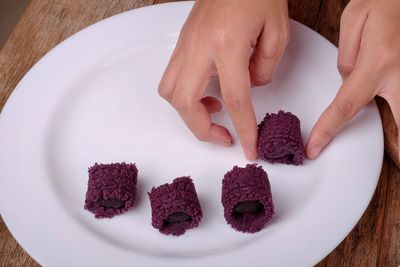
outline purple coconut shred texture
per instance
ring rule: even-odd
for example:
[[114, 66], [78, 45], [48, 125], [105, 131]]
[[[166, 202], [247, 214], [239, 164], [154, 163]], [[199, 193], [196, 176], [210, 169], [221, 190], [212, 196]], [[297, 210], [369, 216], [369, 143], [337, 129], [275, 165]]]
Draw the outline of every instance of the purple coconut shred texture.
[[246, 167], [242, 168], [235, 166], [232, 170], [225, 174], [222, 184], [222, 193], [221, 200], [224, 210], [224, 216], [228, 224], [230, 224], [235, 230], [247, 233], [254, 233], [260, 231], [270, 220], [274, 214], [274, 207], [272, 199], [271, 188], [267, 174], [262, 167], [255, 164], [248, 164]]
[[190, 177], [178, 177], [180, 178], [175, 178], [171, 184], [165, 184], [158, 187], [153, 187], [151, 191], [148, 194], [152, 210], [152, 226], [164, 234], [178, 236], [184, 234], [186, 230], [197, 227], [202, 219], [202, 212], [193, 181]]
[[304, 160], [304, 147], [301, 134], [300, 121], [296, 116], [289, 112], [285, 112], [281, 110], [276, 114], [271, 114], [267, 113], [264, 119], [258, 126], [258, 145], [257, 149], [258, 157], [271, 163], [281, 163], [295, 165], [301, 165]]
[[121, 214], [127, 211], [135, 205], [137, 179], [138, 171], [135, 164], [120, 163], [104, 164], [97, 164], [97, 163], [88, 169], [89, 177], [88, 186], [84, 208], [94, 213], [96, 218], [112, 218], [113, 216]]

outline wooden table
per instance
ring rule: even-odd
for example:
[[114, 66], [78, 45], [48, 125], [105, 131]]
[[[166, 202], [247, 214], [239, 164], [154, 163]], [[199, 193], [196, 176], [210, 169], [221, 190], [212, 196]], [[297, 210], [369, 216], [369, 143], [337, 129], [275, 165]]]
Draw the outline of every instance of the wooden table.
[[[7, 99], [18, 82], [33, 65], [48, 51], [70, 35], [95, 22], [127, 10], [163, 2], [168, 2], [163, 0], [33, 0], [29, 6], [6, 44], [0, 53], [0, 112]], [[400, 173], [393, 161], [386, 153], [380, 179], [376, 192], [368, 208], [357, 225], [342, 243], [317, 266], [400, 266]], [[349, 0], [289, 0], [290, 14], [292, 18], [299, 21], [320, 33], [334, 43], [338, 44], [340, 14]], [[7, 229], [0, 216], [0, 266], [34, 266], [38, 265], [17, 243]], [[390, 111], [385, 103], [380, 99], [379, 104], [385, 127], [385, 142], [388, 153], [394, 156], [396, 149], [396, 133]]]

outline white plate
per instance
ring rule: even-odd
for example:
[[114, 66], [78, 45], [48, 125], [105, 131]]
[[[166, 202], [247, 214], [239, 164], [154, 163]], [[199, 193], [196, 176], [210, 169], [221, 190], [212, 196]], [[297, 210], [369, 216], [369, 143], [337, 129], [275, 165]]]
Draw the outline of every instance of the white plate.
[[[198, 142], [186, 128], [174, 110], [158, 96], [156, 88], [192, 3], [185, 2], [148, 7], [118, 15], [87, 28], [62, 43], [45, 56], [20, 82], [1, 114], [0, 127], [0, 209], [4, 220], [16, 239], [38, 262], [47, 266], [232, 266], [273, 266], [277, 265], [296, 266], [310, 265], [319, 261], [338, 245], [351, 230], [367, 207], [378, 181], [383, 155], [383, 141], [381, 123], [376, 104], [372, 103], [359, 114], [349, 127], [339, 134], [316, 161], [306, 160], [303, 166], [272, 165], [265, 162], [259, 162], [269, 174], [277, 213], [271, 223], [257, 234], [245, 234], [234, 231], [224, 220], [220, 197], [222, 176], [235, 165], [243, 166], [247, 163], [238, 144], [229, 148]], [[292, 112], [300, 117], [303, 136], [306, 140], [315, 121], [334, 96], [341, 82], [335, 66], [337, 49], [322, 37], [296, 22], [291, 22], [293, 37], [272, 85], [252, 90], [258, 122], [268, 112], [275, 112], [281, 109]], [[121, 161], [136, 162], [139, 169], [138, 205], [127, 213], [112, 219], [97, 220], [91, 213], [83, 209], [87, 180], [87, 168], [95, 162], [107, 163]], [[153, 186], [171, 181], [175, 176], [191, 175], [194, 179], [204, 213], [200, 226], [179, 237], [164, 236], [151, 227], [150, 206], [146, 193]], [[225, 125], [234, 133], [228, 115], [224, 111], [214, 117], [216, 121]], [[216, 95], [218, 86], [215, 82], [210, 85], [210, 93]]]

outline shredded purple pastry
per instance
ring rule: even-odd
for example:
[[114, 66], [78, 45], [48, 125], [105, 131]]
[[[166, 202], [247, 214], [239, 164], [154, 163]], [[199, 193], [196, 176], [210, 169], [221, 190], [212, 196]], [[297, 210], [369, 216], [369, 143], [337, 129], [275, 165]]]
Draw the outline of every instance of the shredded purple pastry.
[[135, 164], [120, 163], [104, 164], [96, 164], [88, 169], [89, 175], [88, 188], [84, 208], [94, 213], [96, 218], [111, 218], [114, 216], [125, 212], [134, 206], [136, 194], [137, 175], [138, 171]]
[[262, 167], [255, 164], [248, 164], [246, 167], [242, 168], [235, 166], [232, 170], [225, 174], [222, 184], [222, 195], [221, 199], [224, 209], [224, 216], [228, 224], [238, 231], [249, 233], [259, 232], [272, 217], [274, 213], [274, 207], [272, 199], [271, 189], [267, 174]]
[[282, 163], [296, 165], [302, 164], [304, 159], [304, 147], [301, 135], [300, 121], [296, 116], [289, 112], [279, 111], [278, 114], [271, 114], [267, 113], [264, 119], [258, 126], [258, 156], [263, 159], [271, 163]]
[[190, 177], [178, 177], [180, 178], [175, 178], [171, 184], [165, 184], [158, 187], [153, 187], [150, 193], [148, 193], [152, 210], [152, 224], [154, 228], [159, 229], [160, 232], [167, 235], [171, 234], [177, 236], [184, 234], [186, 230], [193, 228], [198, 226], [202, 218], [202, 212], [193, 181]]

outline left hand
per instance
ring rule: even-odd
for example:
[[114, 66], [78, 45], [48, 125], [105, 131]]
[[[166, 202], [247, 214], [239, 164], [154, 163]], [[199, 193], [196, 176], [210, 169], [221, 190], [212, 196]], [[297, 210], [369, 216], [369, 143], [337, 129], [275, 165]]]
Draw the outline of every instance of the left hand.
[[306, 153], [309, 158], [314, 159], [319, 155], [322, 150], [338, 132], [344, 126], [367, 104], [377, 95], [381, 96], [389, 103], [399, 131], [400, 121], [400, 0], [352, 0], [345, 9], [341, 18], [341, 27], [339, 45], [338, 68], [344, 82], [333, 101], [322, 114], [312, 130], [306, 148]]

